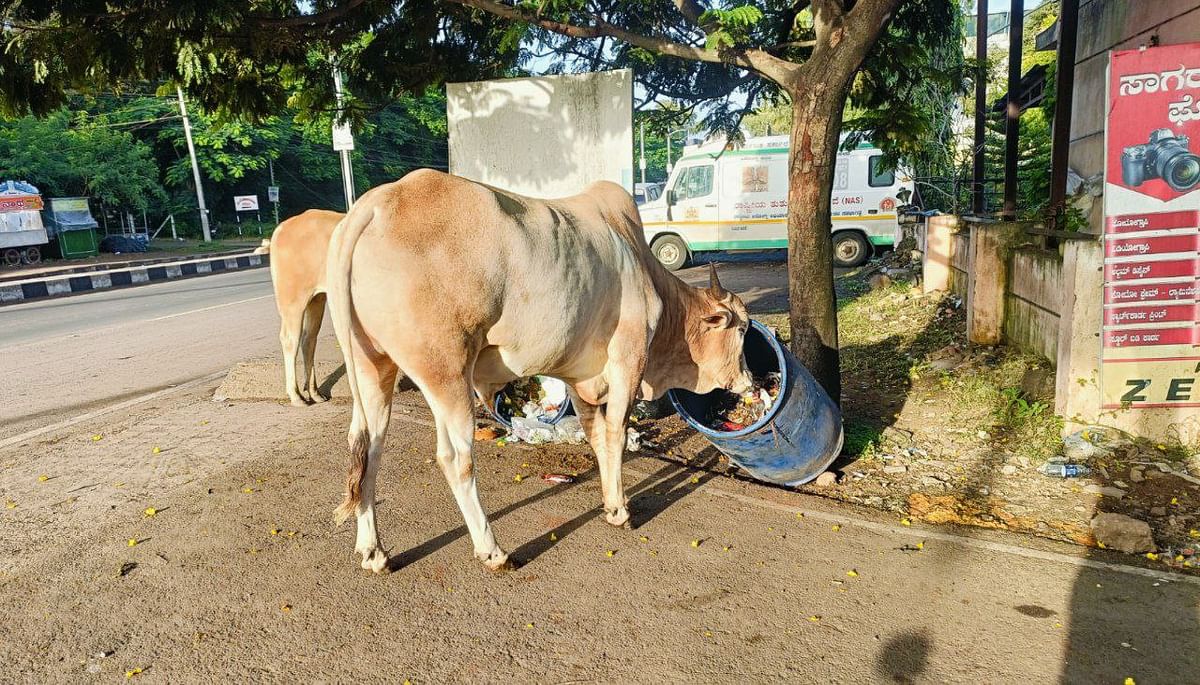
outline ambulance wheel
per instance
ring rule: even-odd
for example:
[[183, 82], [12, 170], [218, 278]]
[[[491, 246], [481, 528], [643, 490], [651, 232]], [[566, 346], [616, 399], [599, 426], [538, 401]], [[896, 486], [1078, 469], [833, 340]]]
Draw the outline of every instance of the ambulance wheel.
[[856, 232], [843, 232], [833, 235], [833, 261], [835, 266], [843, 268], [853, 268], [866, 263], [872, 255], [872, 248], [870, 243], [860, 234]]
[[23, 263], [30, 265], [35, 265], [41, 262], [41, 255], [39, 247], [26, 247], [22, 259]]
[[4, 263], [9, 266], [17, 266], [21, 263], [22, 251], [15, 248], [4, 249], [3, 256]]
[[690, 256], [686, 245], [678, 236], [668, 235], [657, 238], [653, 243], [651, 248], [654, 255], [669, 271], [675, 271], [685, 266]]

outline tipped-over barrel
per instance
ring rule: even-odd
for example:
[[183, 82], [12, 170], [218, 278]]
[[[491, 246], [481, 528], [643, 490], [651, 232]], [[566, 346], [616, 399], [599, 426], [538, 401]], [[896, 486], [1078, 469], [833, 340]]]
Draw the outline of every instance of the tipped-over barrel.
[[759, 480], [791, 486], [802, 484], [822, 473], [840, 455], [843, 439], [841, 415], [837, 406], [809, 372], [791, 354], [763, 324], [753, 320], [744, 341], [744, 351], [750, 372], [756, 378], [779, 373], [780, 391], [764, 415], [751, 424], [736, 430], [721, 430], [707, 424], [715, 405], [729, 398], [726, 391], [718, 390], [702, 395], [683, 390], [673, 390], [669, 394], [676, 411], [734, 463]]

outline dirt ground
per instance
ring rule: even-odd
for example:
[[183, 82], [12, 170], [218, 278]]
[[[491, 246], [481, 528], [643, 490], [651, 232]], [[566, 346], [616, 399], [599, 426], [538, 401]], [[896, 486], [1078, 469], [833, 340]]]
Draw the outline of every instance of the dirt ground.
[[[1077, 557], [1068, 546], [1019, 547], [990, 533], [960, 538], [812, 497], [726, 478], [710, 449], [686, 466], [639, 453], [625, 467], [635, 529], [613, 529], [600, 517], [598, 487], [586, 447], [478, 446], [480, 488], [501, 542], [521, 565], [516, 571], [493, 575], [473, 559], [462, 521], [432, 456], [431, 415], [412, 391], [400, 394], [380, 481], [380, 527], [395, 570], [380, 577], [361, 571], [353, 554], [353, 526], [334, 527], [329, 514], [339, 500], [348, 405], [342, 400], [299, 410], [276, 401], [213, 402], [206, 387], [153, 402], [123, 416], [78, 425], [56, 435], [3, 450], [0, 477], [7, 506], [0, 515], [0, 678], [6, 682], [237, 681], [494, 682], [688, 681], [943, 682], [1116, 682], [1128, 674], [1143, 682], [1169, 682], [1197, 667], [1199, 586]], [[543, 472], [578, 473], [577, 483], [550, 486], [538, 477]], [[1169, 625], [1171, 640], [1157, 637]]]

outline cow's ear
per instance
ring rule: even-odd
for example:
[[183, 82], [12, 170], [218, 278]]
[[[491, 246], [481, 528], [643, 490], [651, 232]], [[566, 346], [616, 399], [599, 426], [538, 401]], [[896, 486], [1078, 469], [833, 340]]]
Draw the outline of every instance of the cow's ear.
[[735, 319], [732, 311], [726, 307], [718, 305], [714, 310], [704, 317], [704, 322], [709, 328], [720, 329], [729, 328]]

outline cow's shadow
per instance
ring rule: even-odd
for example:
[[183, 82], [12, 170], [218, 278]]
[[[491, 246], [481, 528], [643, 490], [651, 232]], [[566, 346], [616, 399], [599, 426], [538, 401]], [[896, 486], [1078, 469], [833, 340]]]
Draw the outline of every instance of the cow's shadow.
[[[670, 507], [718, 475], [713, 469], [717, 463], [716, 449], [709, 448], [690, 464], [666, 463], [633, 486], [626, 489], [631, 515], [629, 527], [636, 529], [643, 526]], [[510, 560], [516, 568], [531, 562], [593, 519], [602, 519], [603, 509], [599, 504], [580, 513], [570, 520], [524, 543], [510, 553]], [[430, 555], [469, 533], [466, 526], [460, 525], [416, 546], [390, 556], [387, 567], [389, 571], [398, 570]], [[499, 509], [489, 515], [490, 520], [496, 521], [511, 513], [533, 504], [562, 494], [584, 483], [598, 479], [598, 470], [593, 468], [580, 474], [573, 482], [555, 485]]]

